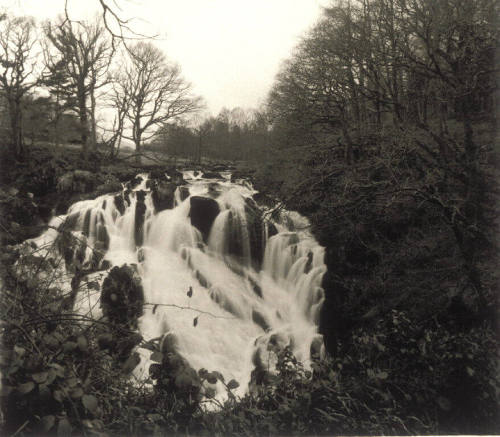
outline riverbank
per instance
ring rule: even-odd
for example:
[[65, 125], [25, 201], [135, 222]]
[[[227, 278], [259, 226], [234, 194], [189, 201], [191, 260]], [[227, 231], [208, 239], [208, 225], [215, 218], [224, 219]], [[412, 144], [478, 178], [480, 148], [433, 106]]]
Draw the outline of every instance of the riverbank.
[[[200, 403], [193, 411], [192, 379], [202, 378], [219, 379], [217, 373], [184, 376], [178, 381], [159, 381], [154, 391], [131, 385], [126, 370], [133, 365], [133, 355], [124, 354], [139, 339], [117, 331], [111, 338], [98, 322], [83, 330], [54, 287], [30, 278], [44, 260], [25, 245], [26, 272], [22, 280], [8, 281], [1, 309], [3, 320], [10, 320], [4, 332], [7, 348], [2, 355], [9, 357], [1, 366], [8, 392], [3, 398], [3, 411], [26, 411], [23, 401], [39, 419], [30, 418], [28, 429], [32, 432], [103, 432], [110, 435], [144, 435], [149, 433], [227, 435], [370, 434], [493, 433], [496, 427], [496, 399], [498, 387], [495, 366], [496, 339], [491, 313], [484, 313], [471, 291], [458, 296], [450, 281], [464, 272], [450, 234], [435, 219], [436, 210], [421, 210], [412, 198], [398, 198], [389, 203], [379, 201], [386, 198], [388, 186], [381, 183], [382, 172], [366, 178], [368, 170], [331, 166], [327, 175], [293, 170], [293, 165], [272, 164], [253, 167], [240, 165], [233, 176], [251, 177], [261, 197], [282, 198], [287, 208], [298, 210], [310, 218], [315, 236], [326, 248], [328, 271], [323, 283], [327, 296], [323, 309], [320, 328], [330, 353], [324, 360], [312, 361], [312, 372], [303, 368], [285, 348], [277, 354], [278, 375], [243, 397], [229, 395], [235, 384], [226, 381], [229, 401], [220, 404], [217, 412], [207, 412]], [[41, 231], [52, 211], [63, 211], [70, 203], [113, 191], [140, 172], [165, 171], [165, 166], [133, 166], [127, 163], [84, 162], [74, 153], [55, 155], [37, 150], [36, 157], [2, 174], [3, 219], [9, 227], [3, 244], [13, 244]], [[87, 287], [90, 294], [101, 290], [94, 280], [80, 282], [75, 270], [74, 287]], [[133, 271], [120, 276], [117, 289], [133, 288]], [[120, 366], [110, 366], [108, 355], [115, 348], [124, 358]], [[11, 255], [5, 251], [2, 270], [17, 269]], [[169, 356], [166, 367], [180, 364]], [[157, 344], [143, 345], [159, 352]], [[213, 162], [209, 171], [219, 171]]]

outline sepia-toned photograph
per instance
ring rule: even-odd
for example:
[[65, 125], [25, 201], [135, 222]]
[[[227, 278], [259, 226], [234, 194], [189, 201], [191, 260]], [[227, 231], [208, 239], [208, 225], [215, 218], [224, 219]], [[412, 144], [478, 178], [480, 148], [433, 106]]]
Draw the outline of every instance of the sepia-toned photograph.
[[500, 106], [500, 1], [489, 0], [0, 0], [0, 435], [7, 437], [169, 437], [232, 437], [462, 435], [500, 435], [500, 377], [497, 318], [500, 281], [500, 151], [498, 113]]

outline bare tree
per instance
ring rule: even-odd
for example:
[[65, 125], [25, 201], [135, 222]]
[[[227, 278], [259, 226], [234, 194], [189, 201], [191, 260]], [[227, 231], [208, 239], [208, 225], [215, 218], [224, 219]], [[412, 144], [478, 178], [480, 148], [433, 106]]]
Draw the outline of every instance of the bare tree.
[[108, 135], [107, 137], [103, 136], [102, 141], [107, 147], [109, 150], [109, 154], [111, 158], [118, 156], [125, 126], [125, 122], [126, 116], [129, 110], [129, 95], [121, 93], [121, 87], [119, 84], [119, 74], [112, 82], [112, 90], [108, 95], [108, 107], [113, 109], [115, 112], [111, 129], [104, 129], [104, 135]]
[[123, 137], [134, 141], [137, 154], [136, 158], [139, 163], [143, 142], [149, 139], [154, 135], [153, 128], [166, 122], [197, 110], [200, 105], [199, 99], [192, 96], [191, 91], [191, 85], [182, 78], [180, 69], [177, 65], [169, 63], [163, 53], [151, 43], [139, 42], [129, 48], [129, 57], [130, 61], [118, 81], [117, 85], [121, 99], [128, 102], [126, 118], [131, 124], [131, 134]]
[[[96, 148], [96, 122], [95, 118], [96, 104], [96, 90], [107, 83], [107, 75], [113, 52], [110, 42], [103, 34], [103, 27], [100, 21], [92, 23], [74, 22], [67, 19], [60, 19], [57, 24], [49, 23], [45, 26], [45, 32], [48, 38], [56, 52], [56, 56], [47, 58], [54, 64], [58, 63], [63, 66], [69, 78], [69, 86], [76, 96], [76, 111], [80, 119], [82, 150], [87, 155], [89, 142]], [[90, 98], [90, 107], [87, 105]]]
[[25, 17], [10, 17], [6, 15], [0, 17], [0, 87], [7, 102], [10, 125], [10, 131], [12, 152], [19, 158], [24, 154], [24, 145], [22, 125], [23, 117], [22, 103], [25, 96], [37, 83], [37, 78], [35, 73], [36, 65], [36, 55], [33, 50], [37, 42], [35, 23], [33, 19]]

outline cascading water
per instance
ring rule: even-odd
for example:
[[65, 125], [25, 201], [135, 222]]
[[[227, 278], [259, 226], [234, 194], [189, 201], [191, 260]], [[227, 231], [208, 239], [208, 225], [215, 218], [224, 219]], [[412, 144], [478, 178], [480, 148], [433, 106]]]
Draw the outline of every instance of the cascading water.
[[[52, 224], [57, 227], [61, 222], [102, 255], [96, 258], [95, 251], [88, 249], [76, 256], [65, 258], [69, 264], [79, 257], [80, 264], [97, 270], [126, 263], [135, 264], [142, 281], [145, 297], [144, 315], [139, 319], [139, 331], [146, 340], [170, 334], [175, 334], [177, 351], [195, 369], [218, 370], [227, 380], [234, 379], [240, 383], [240, 394], [247, 390], [254, 369], [268, 369], [272, 361], [271, 346], [289, 346], [296, 357], [306, 365], [312, 353], [320, 353], [323, 340], [317, 329], [319, 313], [324, 297], [321, 281], [326, 269], [323, 260], [324, 252], [304, 227], [308, 222], [297, 214], [283, 212], [283, 220], [269, 221], [251, 197], [256, 193], [250, 186], [231, 183], [227, 172], [221, 181], [203, 179], [191, 172], [183, 172], [183, 185], [176, 187], [165, 179], [161, 181], [148, 181], [147, 175], [139, 175], [140, 181], [137, 186], [125, 188], [122, 193], [106, 195], [72, 205], [67, 215], [54, 218]], [[80, 296], [77, 300], [78, 310], [99, 317], [98, 297]], [[141, 363], [136, 370], [136, 375], [147, 374], [150, 352], [141, 349]], [[52, 229], [35, 241], [43, 245], [56, 237], [57, 232]], [[168, 184], [163, 188], [151, 188], [155, 184]]]

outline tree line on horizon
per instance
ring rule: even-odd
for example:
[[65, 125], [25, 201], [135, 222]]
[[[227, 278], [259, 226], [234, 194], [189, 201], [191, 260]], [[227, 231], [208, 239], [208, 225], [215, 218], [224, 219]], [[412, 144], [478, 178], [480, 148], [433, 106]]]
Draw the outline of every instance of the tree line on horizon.
[[138, 155], [158, 126], [199, 110], [202, 106], [202, 100], [193, 94], [191, 85], [182, 76], [180, 67], [169, 59], [150, 39], [142, 38], [119, 45], [107, 30], [104, 16], [97, 15], [93, 21], [73, 21], [67, 15], [60, 15], [57, 19], [39, 24], [32, 17], [16, 17], [3, 12], [0, 17], [0, 133], [11, 154], [18, 159], [27, 157], [27, 142], [44, 141], [57, 146], [69, 142], [81, 144], [84, 157], [101, 147], [115, 157], [123, 138], [134, 143]]

